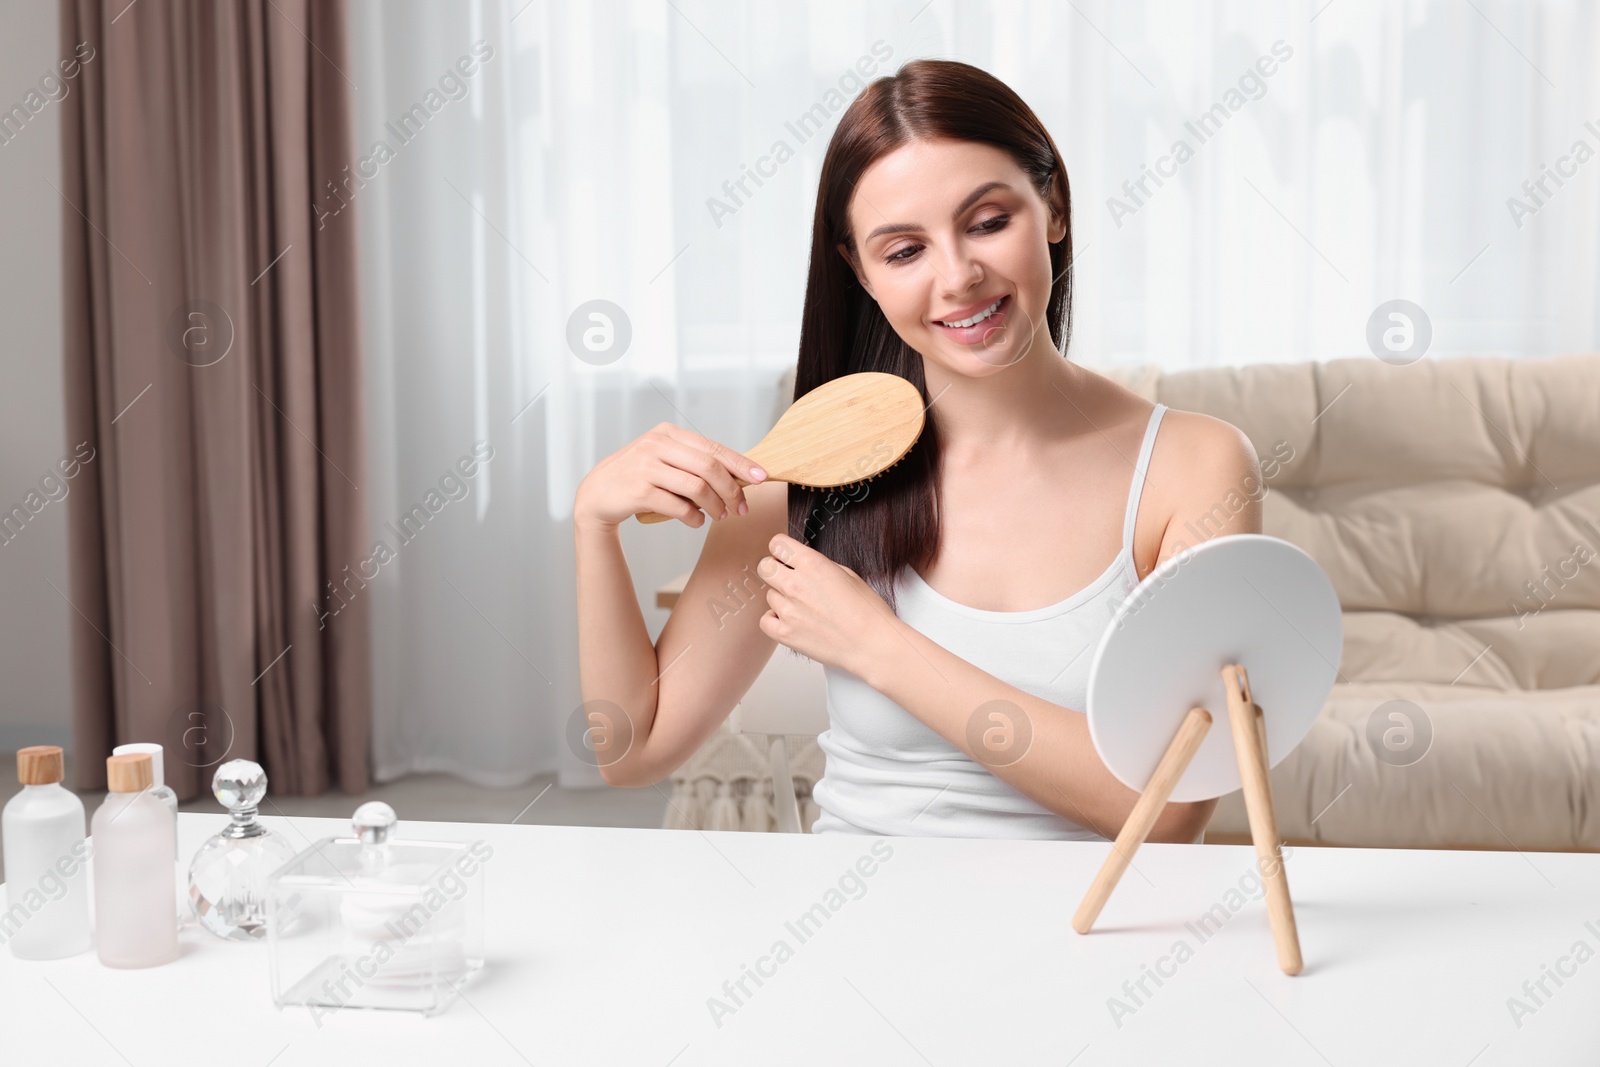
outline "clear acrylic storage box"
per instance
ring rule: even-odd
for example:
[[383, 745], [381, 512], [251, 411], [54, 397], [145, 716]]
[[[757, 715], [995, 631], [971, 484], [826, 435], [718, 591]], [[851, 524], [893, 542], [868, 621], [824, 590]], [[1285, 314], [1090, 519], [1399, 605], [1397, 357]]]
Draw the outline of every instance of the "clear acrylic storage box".
[[483, 967], [483, 863], [493, 851], [484, 843], [464, 844], [403, 840], [394, 836], [395, 816], [386, 804], [368, 803], [356, 811], [354, 837], [323, 838], [271, 873], [267, 894], [267, 928], [273, 998], [278, 1007], [308, 1006], [317, 1020], [341, 1008], [396, 1009], [435, 1014], [452, 1002], [461, 984]]

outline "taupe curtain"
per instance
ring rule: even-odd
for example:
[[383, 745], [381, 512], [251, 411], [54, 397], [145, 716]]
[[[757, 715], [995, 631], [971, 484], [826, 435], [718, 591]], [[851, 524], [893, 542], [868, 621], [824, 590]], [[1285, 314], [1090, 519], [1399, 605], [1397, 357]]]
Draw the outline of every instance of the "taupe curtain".
[[68, 440], [95, 450], [69, 504], [74, 695], [75, 782], [79, 789], [104, 788], [104, 758], [119, 742], [162, 741], [168, 784], [186, 798], [209, 789], [212, 772], [226, 758], [255, 758], [269, 773], [269, 795], [364, 790], [368, 781], [369, 706], [367, 600], [329, 595], [364, 552], [363, 456], [353, 218], [349, 211], [320, 219], [311, 205], [348, 176], [351, 117], [343, 3], [312, 0], [61, 0], [62, 54], [88, 55], [62, 105], [65, 361]]

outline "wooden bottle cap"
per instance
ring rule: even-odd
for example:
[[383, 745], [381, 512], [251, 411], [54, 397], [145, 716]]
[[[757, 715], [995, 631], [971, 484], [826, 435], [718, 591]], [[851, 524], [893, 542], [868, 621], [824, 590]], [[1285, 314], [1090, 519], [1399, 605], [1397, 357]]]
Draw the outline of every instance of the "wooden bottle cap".
[[107, 757], [107, 771], [108, 791], [116, 793], [136, 793], [150, 788], [153, 783], [153, 769], [150, 755], [143, 753], [136, 753]]
[[17, 769], [19, 785], [42, 785], [60, 782], [64, 776], [63, 750], [60, 746], [42, 745], [21, 748], [17, 753]]

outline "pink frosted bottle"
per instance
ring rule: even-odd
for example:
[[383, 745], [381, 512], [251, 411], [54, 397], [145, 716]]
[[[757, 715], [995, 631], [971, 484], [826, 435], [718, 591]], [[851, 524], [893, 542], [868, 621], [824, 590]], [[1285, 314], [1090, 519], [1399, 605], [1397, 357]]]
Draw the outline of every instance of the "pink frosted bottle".
[[93, 880], [96, 920], [95, 939], [100, 960], [106, 966], [125, 968], [149, 967], [170, 962], [178, 956], [177, 927], [173, 904], [176, 889], [174, 872], [175, 834], [172, 816], [166, 805], [152, 793], [153, 769], [150, 755], [141, 753], [112, 756], [106, 761], [109, 795], [94, 815], [91, 826], [94, 871]]

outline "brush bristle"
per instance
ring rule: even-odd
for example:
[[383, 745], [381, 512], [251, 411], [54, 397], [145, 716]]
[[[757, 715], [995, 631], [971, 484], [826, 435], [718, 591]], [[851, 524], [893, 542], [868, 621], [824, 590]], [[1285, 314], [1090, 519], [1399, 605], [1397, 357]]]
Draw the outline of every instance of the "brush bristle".
[[804, 483], [792, 482], [790, 484], [805, 491], [812, 492], [821, 492], [828, 488], [839, 489], [868, 483], [880, 477], [899, 464], [906, 457], [902, 456], [881, 470], [865, 478], [831, 487], [812, 486]]

